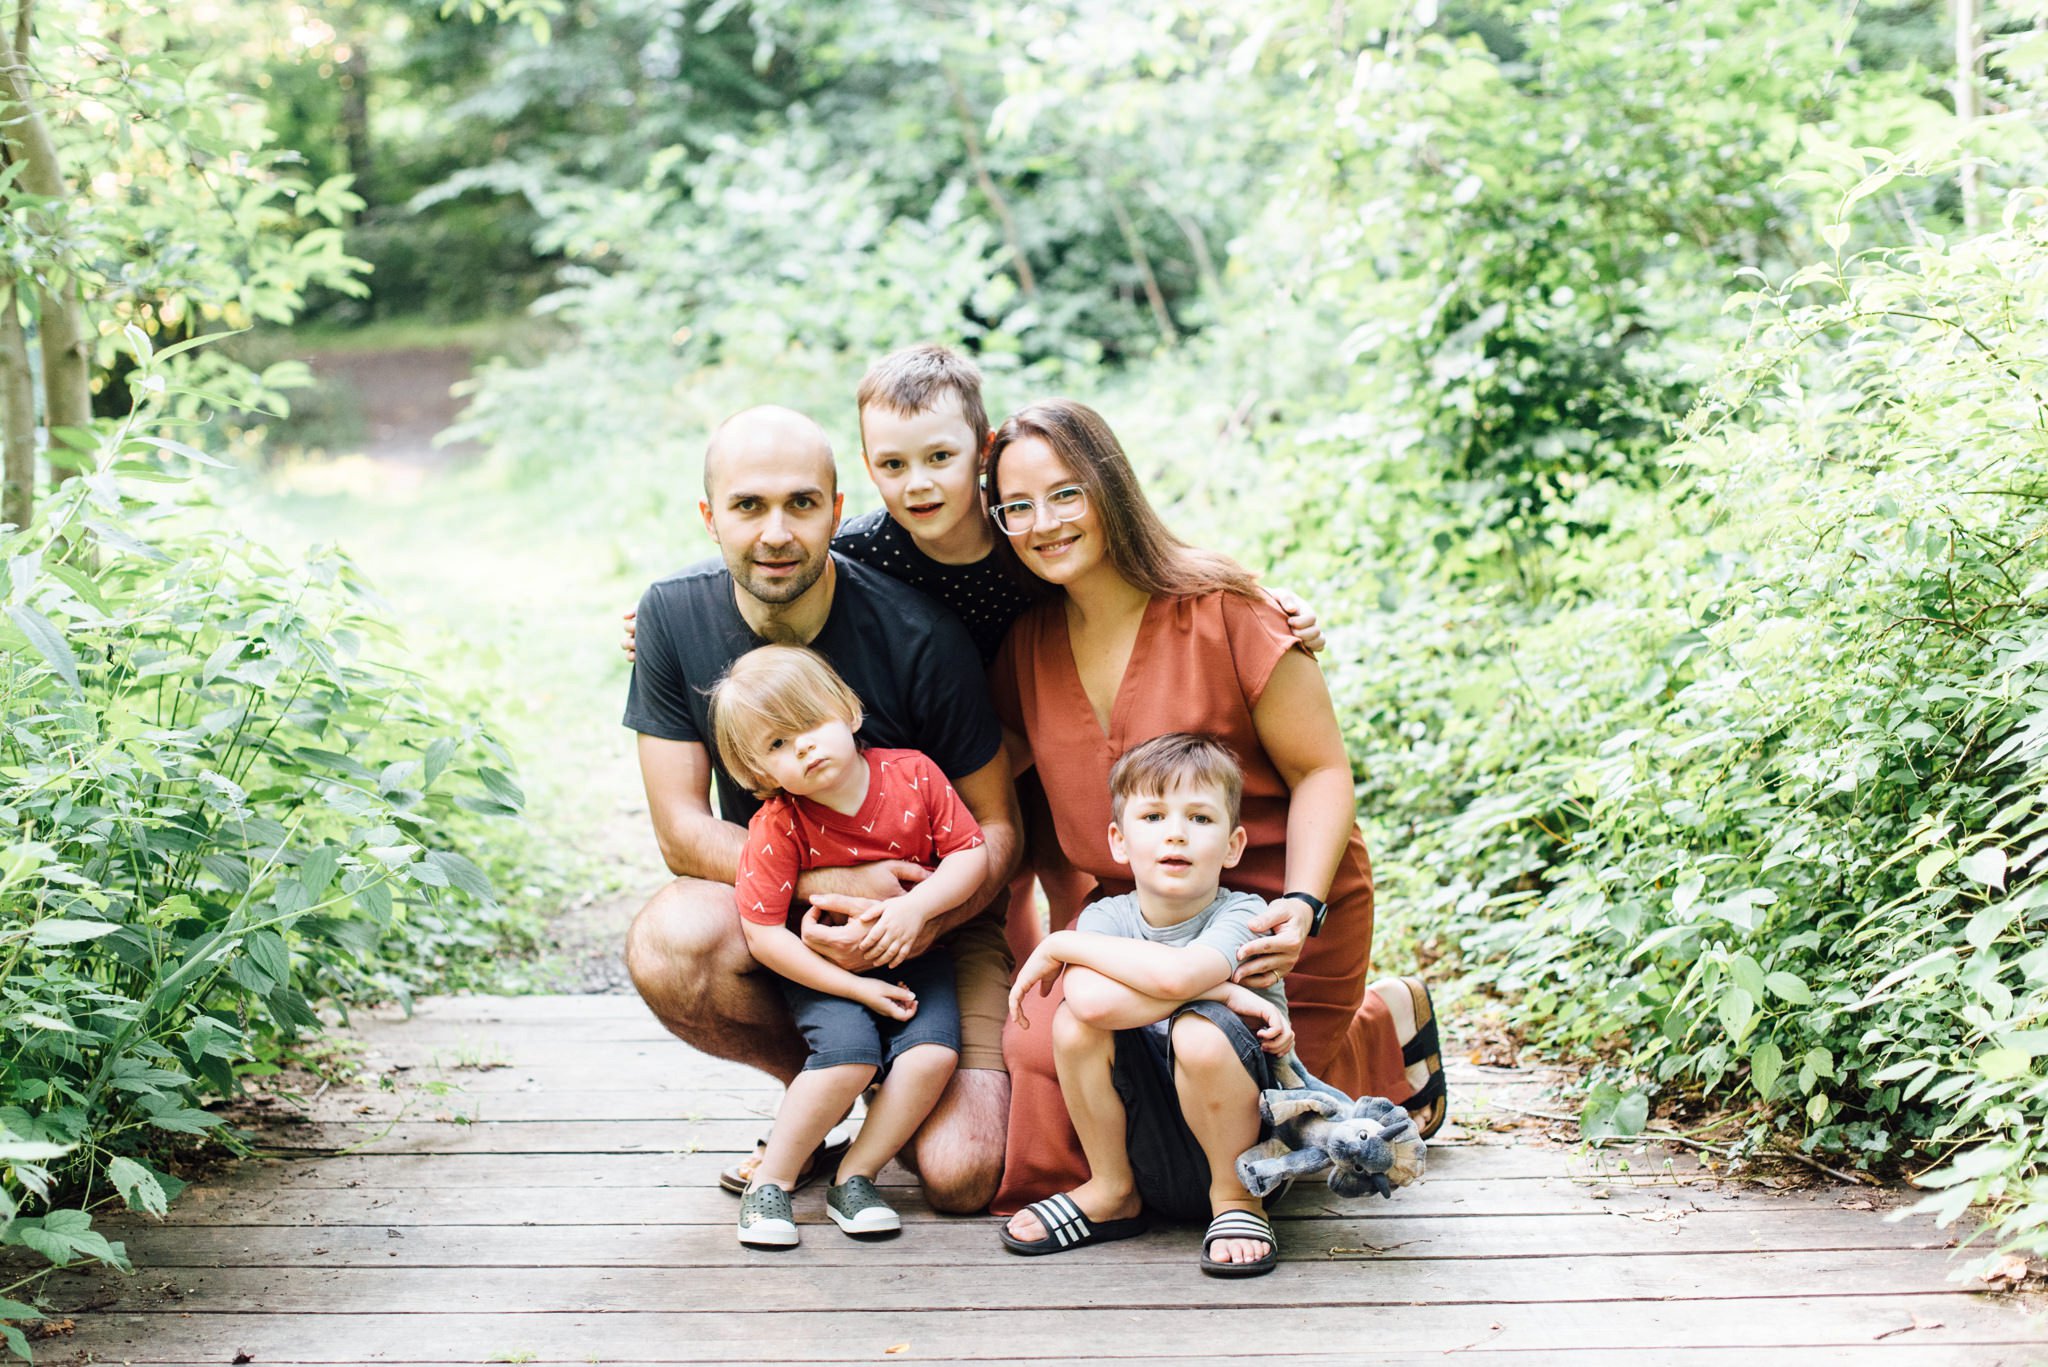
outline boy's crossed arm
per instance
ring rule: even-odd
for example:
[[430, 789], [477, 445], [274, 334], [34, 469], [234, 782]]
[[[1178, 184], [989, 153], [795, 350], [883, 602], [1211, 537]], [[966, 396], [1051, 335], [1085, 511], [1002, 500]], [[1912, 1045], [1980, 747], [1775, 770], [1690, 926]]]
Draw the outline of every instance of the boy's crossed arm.
[[1029, 1028], [1021, 1009], [1025, 994], [1035, 984], [1046, 995], [1063, 972], [1066, 976], [1066, 1004], [1083, 1022], [1105, 1030], [1136, 1028], [1166, 1019], [1179, 1007], [1194, 1000], [1216, 1000], [1240, 1015], [1263, 1022], [1257, 1032], [1267, 1053], [1284, 1054], [1293, 1047], [1293, 1033], [1284, 1012], [1257, 994], [1231, 981], [1231, 966], [1216, 949], [1203, 945], [1173, 946], [1069, 928], [1046, 937], [1018, 972], [1009, 997], [1010, 1016], [1022, 1027]]

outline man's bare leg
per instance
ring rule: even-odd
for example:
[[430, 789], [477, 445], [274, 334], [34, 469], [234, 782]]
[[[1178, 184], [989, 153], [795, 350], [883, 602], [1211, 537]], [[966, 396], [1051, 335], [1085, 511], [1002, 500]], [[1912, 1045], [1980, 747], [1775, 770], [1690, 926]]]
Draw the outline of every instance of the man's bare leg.
[[919, 1175], [932, 1208], [945, 1213], [968, 1214], [984, 1210], [998, 1190], [1002, 1176], [1011, 1083], [1007, 1073], [997, 1069], [962, 1069], [955, 1072], [939, 1101], [900, 1158]]
[[702, 1052], [758, 1067], [786, 1085], [801, 1071], [808, 1053], [771, 978], [747, 953], [731, 886], [700, 879], [678, 878], [659, 891], [640, 911], [629, 929], [625, 952], [627, 969], [644, 1002], [666, 1029]]

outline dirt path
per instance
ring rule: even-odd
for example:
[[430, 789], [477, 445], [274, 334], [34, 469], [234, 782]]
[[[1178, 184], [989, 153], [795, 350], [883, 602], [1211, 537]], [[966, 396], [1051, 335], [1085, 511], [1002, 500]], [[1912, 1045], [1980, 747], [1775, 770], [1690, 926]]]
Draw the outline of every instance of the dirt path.
[[[461, 683], [541, 709], [548, 744], [515, 744], [530, 798], [528, 819], [560, 834], [579, 863], [594, 868], [593, 886], [568, 893], [546, 927], [551, 949], [530, 970], [534, 990], [577, 994], [630, 992], [620, 953], [627, 926], [647, 895], [667, 877], [654, 843], [632, 749], [616, 726], [615, 627], [604, 606], [615, 594], [629, 606], [629, 592], [590, 584], [583, 548], [550, 544], [547, 529], [524, 525], [519, 507], [499, 507], [490, 491], [471, 491], [461, 481], [484, 452], [475, 442], [436, 446], [435, 438], [458, 418], [464, 401], [451, 391], [472, 373], [472, 354], [460, 347], [314, 352], [306, 358], [334, 404], [360, 406], [364, 441], [297, 477], [301, 488], [345, 504], [324, 514], [343, 529], [300, 521], [309, 534], [336, 533], [406, 613], [409, 635], [452, 631], [458, 642], [442, 652], [467, 661], [496, 653], [502, 660]], [[360, 528], [371, 515], [384, 525], [382, 536]], [[573, 653], [569, 664], [534, 657]]]

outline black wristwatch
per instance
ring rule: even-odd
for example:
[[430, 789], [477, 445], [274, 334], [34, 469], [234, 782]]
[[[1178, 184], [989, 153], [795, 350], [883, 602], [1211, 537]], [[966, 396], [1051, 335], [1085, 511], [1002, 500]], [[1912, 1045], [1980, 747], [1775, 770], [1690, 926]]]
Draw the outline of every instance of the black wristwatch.
[[1300, 900], [1312, 909], [1312, 919], [1307, 935], [1312, 938], [1318, 935], [1323, 927], [1328, 911], [1327, 902], [1305, 891], [1290, 891], [1282, 894], [1282, 899], [1291, 898]]

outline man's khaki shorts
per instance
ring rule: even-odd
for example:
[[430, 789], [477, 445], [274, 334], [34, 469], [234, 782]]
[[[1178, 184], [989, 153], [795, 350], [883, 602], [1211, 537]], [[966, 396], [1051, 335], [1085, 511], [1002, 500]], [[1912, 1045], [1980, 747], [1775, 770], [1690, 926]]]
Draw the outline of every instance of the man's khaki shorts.
[[1001, 1044], [1014, 968], [1001, 915], [1008, 898], [999, 896], [989, 909], [939, 942], [951, 952], [955, 965], [961, 1036], [960, 1068], [1005, 1071]]

